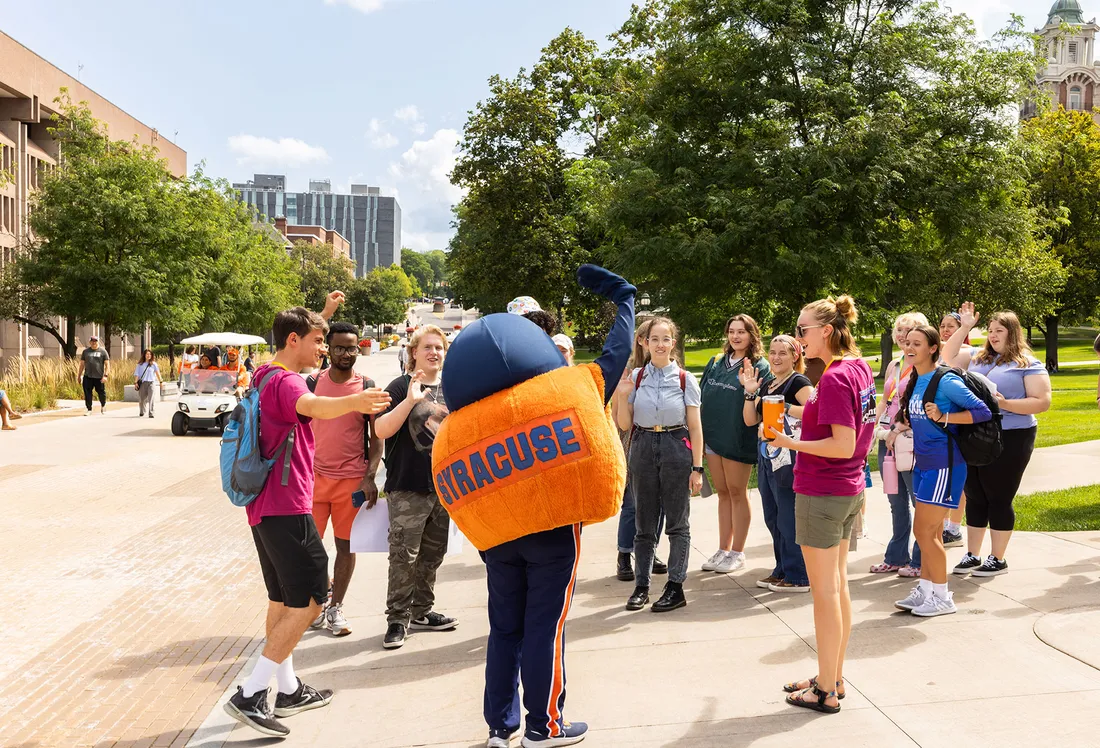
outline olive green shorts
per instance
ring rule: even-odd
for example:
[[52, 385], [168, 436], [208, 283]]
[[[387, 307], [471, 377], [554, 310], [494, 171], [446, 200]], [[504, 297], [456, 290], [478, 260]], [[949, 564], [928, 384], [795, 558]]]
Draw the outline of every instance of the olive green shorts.
[[864, 503], [864, 492], [861, 491], [857, 496], [813, 496], [802, 494], [796, 494], [795, 514], [796, 526], [796, 543], [801, 546], [823, 549], [835, 547], [843, 540], [850, 539], [854, 522]]

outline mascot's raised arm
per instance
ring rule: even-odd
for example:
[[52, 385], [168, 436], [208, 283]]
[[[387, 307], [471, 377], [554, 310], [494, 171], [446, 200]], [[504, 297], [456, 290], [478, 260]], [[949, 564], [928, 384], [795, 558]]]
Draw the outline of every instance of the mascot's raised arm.
[[490, 732], [487, 747], [506, 748], [511, 735], [520, 729], [518, 682], [522, 674], [526, 719], [523, 746], [563, 746], [581, 741], [588, 728], [582, 723], [567, 723], [562, 716], [565, 698], [564, 628], [576, 581], [582, 524], [604, 521], [618, 512], [626, 480], [625, 457], [606, 408], [630, 356], [633, 340], [635, 287], [619, 276], [595, 265], [584, 265], [577, 272], [578, 284], [616, 303], [618, 313], [598, 360], [570, 368], [549, 336], [535, 324], [515, 314], [493, 314], [471, 323], [450, 347], [444, 366], [442, 390], [450, 413], [441, 426], [433, 447], [433, 472], [438, 495], [455, 524], [481, 552], [487, 568], [490, 632], [487, 650], [485, 716]]

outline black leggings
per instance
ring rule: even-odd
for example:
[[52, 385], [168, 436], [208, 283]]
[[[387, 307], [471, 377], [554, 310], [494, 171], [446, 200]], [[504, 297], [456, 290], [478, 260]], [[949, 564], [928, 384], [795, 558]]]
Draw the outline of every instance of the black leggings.
[[1000, 531], [1013, 531], [1015, 519], [1012, 504], [1034, 449], [1037, 428], [1033, 426], [1026, 429], [1003, 430], [1003, 452], [991, 465], [979, 467], [969, 466], [965, 484], [966, 502], [966, 525]]

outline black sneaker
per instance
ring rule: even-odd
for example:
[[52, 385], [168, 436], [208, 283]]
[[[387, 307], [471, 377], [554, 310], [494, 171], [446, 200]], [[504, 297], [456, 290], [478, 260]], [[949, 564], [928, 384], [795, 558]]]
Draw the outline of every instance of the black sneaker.
[[963, 537], [961, 532], [957, 531], [951, 531], [945, 529], [942, 534], [942, 541], [945, 548], [962, 546], [963, 542]]
[[457, 619], [445, 616], [433, 611], [411, 621], [410, 628], [414, 630], [443, 631], [447, 631], [455, 629], [459, 623]]
[[266, 690], [259, 691], [251, 697], [244, 698], [242, 688], [238, 687], [237, 691], [224, 706], [224, 710], [233, 718], [265, 735], [276, 737], [285, 737], [290, 733], [289, 729], [276, 720], [268, 708]]
[[331, 702], [333, 695], [333, 691], [328, 689], [318, 690], [305, 684], [298, 678], [298, 689], [292, 694], [286, 694], [279, 692], [276, 697], [274, 711], [275, 716], [285, 718], [306, 711], [323, 707]]
[[660, 575], [664, 575], [668, 573], [668, 568], [667, 564], [656, 557], [654, 557], [652, 568], [652, 574]]
[[998, 559], [990, 553], [985, 562], [971, 572], [974, 577], [988, 577], [1000, 575], [1008, 572], [1008, 565], [1006, 561]]
[[383, 647], [387, 649], [393, 649], [400, 648], [405, 642], [407, 634], [405, 626], [399, 622], [394, 622], [389, 625], [383, 641]]
[[981, 559], [971, 553], [967, 552], [963, 558], [953, 569], [953, 574], [966, 576], [982, 565]]

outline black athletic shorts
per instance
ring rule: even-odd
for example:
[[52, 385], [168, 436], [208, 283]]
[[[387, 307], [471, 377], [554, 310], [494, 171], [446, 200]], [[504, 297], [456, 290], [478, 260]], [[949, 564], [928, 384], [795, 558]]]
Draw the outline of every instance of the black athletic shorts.
[[258, 525], [251, 527], [269, 600], [282, 603], [291, 608], [307, 608], [311, 599], [322, 605], [326, 600], [329, 580], [328, 573], [328, 557], [311, 513], [300, 515], [264, 517]]

